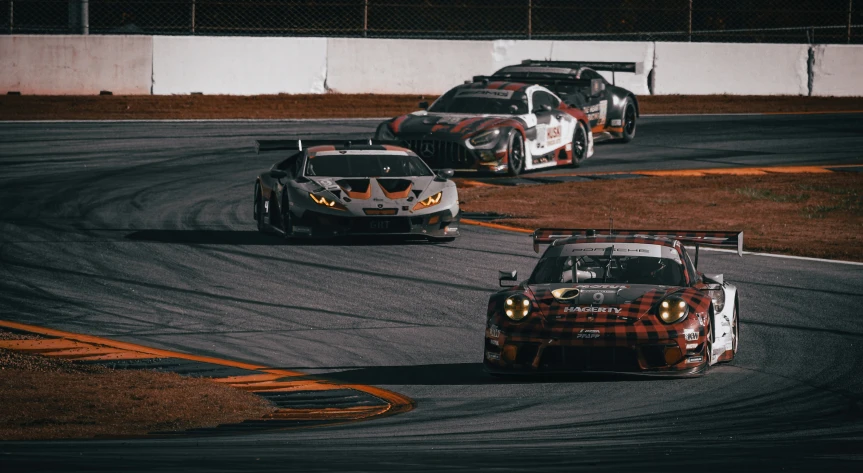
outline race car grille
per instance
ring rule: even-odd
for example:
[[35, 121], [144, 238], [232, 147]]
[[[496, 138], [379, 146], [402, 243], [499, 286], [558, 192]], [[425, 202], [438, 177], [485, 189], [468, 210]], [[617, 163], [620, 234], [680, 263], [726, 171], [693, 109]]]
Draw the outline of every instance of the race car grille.
[[540, 363], [540, 368], [546, 370], [587, 371], [639, 371], [639, 366], [636, 352], [632, 349], [627, 347], [595, 347], [565, 346], [550, 346], [544, 350]]
[[461, 144], [456, 142], [430, 139], [415, 139], [413, 140], [407, 140], [408, 147], [424, 160], [433, 169], [451, 168], [462, 169], [474, 167], [475, 161], [470, 151]]
[[401, 217], [403, 218], [357, 218], [353, 219], [350, 225], [350, 231], [353, 233], [406, 233], [410, 232], [411, 226], [409, 218]]

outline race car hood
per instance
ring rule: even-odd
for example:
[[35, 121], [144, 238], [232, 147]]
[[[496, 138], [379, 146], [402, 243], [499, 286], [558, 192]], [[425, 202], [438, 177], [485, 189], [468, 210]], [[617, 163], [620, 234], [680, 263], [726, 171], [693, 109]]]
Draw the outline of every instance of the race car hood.
[[465, 139], [477, 133], [496, 128], [507, 127], [524, 128], [524, 122], [516, 116], [502, 115], [439, 114], [423, 112], [416, 113], [397, 117], [390, 121], [390, 127], [396, 135], [418, 135], [433, 134], [437, 137], [444, 139], [459, 140]]
[[709, 306], [710, 300], [694, 290], [680, 287], [630, 284], [603, 284], [597, 283], [575, 284], [551, 284], [531, 285], [526, 288], [533, 294], [537, 308], [543, 316], [554, 317], [564, 316], [577, 318], [581, 315], [593, 318], [595, 323], [635, 322], [648, 315], [653, 307], [665, 297], [674, 293], [691, 305], [696, 311], [705, 312]]
[[[433, 176], [398, 177], [391, 178], [376, 177], [321, 177], [307, 176], [308, 182], [302, 186], [303, 191], [334, 198], [353, 215], [400, 215], [419, 214], [443, 210], [457, 202], [457, 195], [454, 183], [450, 181], [442, 182], [436, 181]], [[439, 205], [420, 210], [413, 210], [418, 201], [428, 198], [439, 192], [443, 192], [443, 197]], [[396, 210], [394, 214], [374, 213], [382, 210]]]

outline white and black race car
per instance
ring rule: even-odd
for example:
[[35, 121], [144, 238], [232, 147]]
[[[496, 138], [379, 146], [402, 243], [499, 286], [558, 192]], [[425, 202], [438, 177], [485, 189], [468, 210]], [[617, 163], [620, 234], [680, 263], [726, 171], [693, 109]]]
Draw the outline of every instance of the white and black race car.
[[453, 174], [452, 169], [433, 171], [409, 149], [387, 144], [370, 144], [369, 140], [356, 144], [349, 142], [310, 140], [262, 140], [257, 142], [257, 151], [285, 151], [289, 155], [256, 178], [253, 197], [253, 210], [258, 229], [263, 232], [275, 232], [286, 237], [330, 237], [350, 235], [399, 235], [424, 237], [431, 240], [450, 241], [459, 235], [458, 226], [460, 217], [456, 184], [449, 179]]
[[399, 140], [416, 153], [433, 168], [453, 168], [460, 171], [479, 171], [489, 173], [507, 173], [514, 176], [524, 171], [564, 165], [576, 166], [593, 154], [593, 140], [587, 115], [580, 109], [569, 106], [550, 90], [540, 85], [481, 79], [452, 88], [429, 106], [425, 101], [420, 103], [420, 108], [427, 109], [390, 119], [378, 126], [376, 138], [387, 140]]

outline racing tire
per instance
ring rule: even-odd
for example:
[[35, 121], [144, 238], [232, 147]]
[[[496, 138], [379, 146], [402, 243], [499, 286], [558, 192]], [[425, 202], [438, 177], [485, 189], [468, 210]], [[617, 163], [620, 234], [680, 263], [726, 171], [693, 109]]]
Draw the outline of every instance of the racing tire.
[[733, 361], [735, 356], [738, 351], [739, 343], [739, 312], [736, 300], [733, 313], [732, 332], [732, 344], [733, 346], [731, 356], [728, 362]]
[[622, 119], [623, 133], [620, 140], [624, 143], [629, 143], [634, 139], [637, 127], [637, 115], [634, 103], [628, 98], [624, 102]]
[[586, 158], [588, 147], [588, 142], [587, 133], [582, 123], [578, 122], [573, 133], [572, 148], [572, 160], [570, 166], [575, 168], [580, 167], [582, 161]]
[[253, 206], [257, 228], [258, 232], [267, 233], [267, 227], [264, 221], [264, 215], [262, 203], [263, 203], [263, 198], [260, 186], [256, 183], [255, 190], [255, 198]]
[[292, 234], [292, 230], [291, 217], [287, 197], [283, 191], [282, 200], [281, 198], [282, 205], [279, 209], [279, 229], [283, 231], [283, 236], [286, 240], [291, 238]]
[[510, 136], [508, 147], [509, 154], [507, 159], [508, 163], [507, 171], [510, 176], [515, 177], [519, 175], [524, 170], [525, 162], [525, 144], [524, 139], [518, 131], [513, 131]]

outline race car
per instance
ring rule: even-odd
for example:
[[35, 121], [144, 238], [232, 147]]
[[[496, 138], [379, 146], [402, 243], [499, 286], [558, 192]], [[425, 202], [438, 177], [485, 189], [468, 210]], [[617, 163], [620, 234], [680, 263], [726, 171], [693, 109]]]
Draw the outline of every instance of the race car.
[[[715, 363], [732, 361], [739, 349], [739, 308], [738, 289], [719, 275], [704, 274], [696, 270], [699, 246], [735, 247], [742, 256], [743, 232], [700, 232], [664, 230], [615, 230], [603, 235], [593, 230], [541, 228], [533, 233], [534, 248], [548, 244], [529, 278], [518, 284], [516, 271], [500, 272], [499, 280], [504, 289], [490, 296], [488, 306], [484, 345], [484, 368], [491, 374], [582, 372], [631, 372], [674, 375], [698, 375]], [[695, 261], [691, 259], [683, 243], [695, 245]]]
[[[589, 116], [590, 128], [597, 142], [612, 139], [629, 142], [635, 137], [637, 119], [639, 115], [639, 105], [635, 94], [624, 88], [616, 86], [615, 73], [640, 73], [643, 67], [642, 63], [607, 62], [548, 61], [526, 60], [521, 64], [504, 67], [488, 78], [494, 80], [515, 81], [546, 86], [570, 106], [583, 110]], [[612, 85], [608, 81], [596, 71], [607, 71], [612, 73]]]
[[593, 139], [588, 127], [588, 116], [580, 110], [568, 106], [552, 92], [542, 86], [515, 82], [479, 80], [455, 87], [441, 96], [430, 107], [426, 101], [419, 104], [423, 110], [391, 119], [379, 125], [375, 137], [385, 140], [401, 140], [433, 168], [453, 168], [459, 171], [479, 171], [489, 173], [507, 173], [514, 177], [524, 171], [566, 165], [577, 166], [593, 154]]
[[409, 149], [367, 140], [356, 143], [352, 142], [298, 139], [294, 140], [261, 140], [256, 142], [256, 151], [287, 151], [288, 156], [257, 177], [254, 185], [253, 210], [258, 230], [262, 232], [274, 232], [287, 237], [333, 237], [349, 235], [405, 235], [420, 236], [430, 240], [450, 241], [457, 237], [460, 215], [456, 185], [449, 178], [453, 176], [451, 168], [434, 172]]

